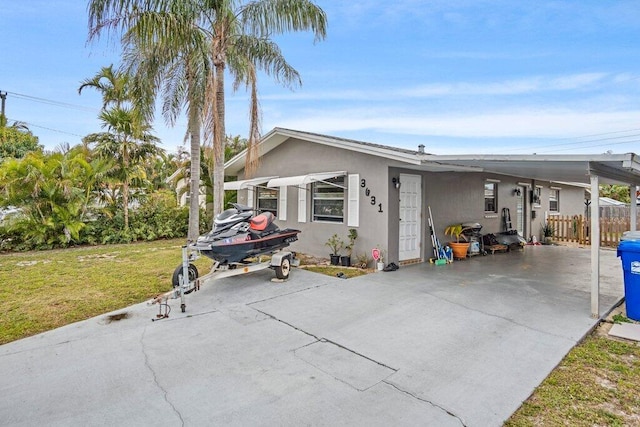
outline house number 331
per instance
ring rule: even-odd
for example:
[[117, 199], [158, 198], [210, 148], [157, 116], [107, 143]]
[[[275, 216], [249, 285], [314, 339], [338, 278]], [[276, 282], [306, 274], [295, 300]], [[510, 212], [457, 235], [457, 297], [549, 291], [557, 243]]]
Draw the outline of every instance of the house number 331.
[[[365, 196], [369, 197], [370, 199], [370, 203], [372, 206], [376, 206], [376, 198], [373, 194], [372, 196], [370, 190], [367, 186], [366, 183], [366, 179], [362, 178], [360, 183], [360, 187], [364, 189], [365, 189]], [[378, 203], [377, 205], [378, 209], [377, 213], [381, 213], [383, 212], [382, 203]]]

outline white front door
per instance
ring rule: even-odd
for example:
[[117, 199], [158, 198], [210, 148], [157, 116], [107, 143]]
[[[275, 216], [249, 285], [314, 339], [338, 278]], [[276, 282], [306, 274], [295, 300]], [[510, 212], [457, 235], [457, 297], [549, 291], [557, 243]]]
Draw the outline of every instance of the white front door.
[[420, 257], [421, 237], [421, 176], [417, 175], [400, 174], [399, 205], [399, 261], [414, 259]]
[[517, 196], [516, 207], [516, 230], [520, 236], [524, 237], [525, 229], [525, 204], [527, 191], [527, 187], [521, 186], [517, 186], [518, 190], [520, 190]]

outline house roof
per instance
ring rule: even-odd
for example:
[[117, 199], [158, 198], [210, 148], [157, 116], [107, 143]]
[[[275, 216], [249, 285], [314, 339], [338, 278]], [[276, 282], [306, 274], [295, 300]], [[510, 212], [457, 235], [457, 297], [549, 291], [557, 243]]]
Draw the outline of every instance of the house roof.
[[590, 183], [590, 176], [597, 175], [600, 179], [600, 183], [640, 185], [640, 160], [635, 153], [620, 154], [566, 155], [469, 155], [445, 156], [428, 156], [424, 159], [429, 162], [432, 157], [443, 163], [459, 165], [474, 165], [483, 169], [483, 171], [526, 178], [553, 181], [581, 183]]
[[628, 206], [628, 204], [608, 197], [600, 197], [599, 200], [599, 205], [602, 206]]
[[[420, 161], [417, 157], [418, 151], [411, 150], [359, 141], [331, 136], [276, 127], [262, 138], [258, 147], [260, 157], [264, 155], [289, 139], [296, 139], [308, 141], [320, 144], [378, 156], [409, 163], [419, 165]], [[225, 163], [225, 171], [227, 175], [235, 175], [244, 168], [246, 153], [246, 149]]]
[[[635, 153], [617, 154], [567, 155], [437, 155], [412, 150], [313, 133], [281, 128], [275, 128], [264, 136], [258, 146], [260, 156], [264, 155], [289, 139], [297, 139], [385, 158], [404, 164], [409, 169], [437, 172], [485, 172], [531, 179], [584, 183], [590, 183], [590, 175], [600, 176], [600, 183], [640, 185], [640, 158]], [[244, 167], [246, 149], [225, 164], [225, 172], [229, 175], [237, 175]]]

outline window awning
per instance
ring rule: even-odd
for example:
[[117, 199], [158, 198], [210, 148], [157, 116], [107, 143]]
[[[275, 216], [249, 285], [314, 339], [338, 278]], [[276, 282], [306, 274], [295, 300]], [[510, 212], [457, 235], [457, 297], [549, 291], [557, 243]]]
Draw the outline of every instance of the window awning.
[[279, 178], [276, 176], [270, 176], [268, 177], [259, 177], [245, 180], [225, 182], [224, 185], [224, 190], [239, 190], [257, 186], [275, 178]]
[[348, 173], [345, 171], [336, 171], [332, 172], [327, 172], [313, 173], [305, 175], [277, 178], [272, 179], [267, 183], [267, 187], [294, 186], [302, 186], [313, 182], [326, 180], [340, 176], [344, 176]]

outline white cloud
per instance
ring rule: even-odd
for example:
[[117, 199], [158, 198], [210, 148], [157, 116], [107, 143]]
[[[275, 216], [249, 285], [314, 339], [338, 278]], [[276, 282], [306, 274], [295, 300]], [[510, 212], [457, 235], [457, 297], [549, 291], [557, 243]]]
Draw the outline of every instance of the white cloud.
[[483, 83], [470, 83], [466, 82], [428, 85], [421, 86], [407, 90], [403, 95], [414, 97], [426, 97], [452, 95], [491, 95], [495, 96], [504, 95], [513, 95], [552, 91], [565, 91], [585, 89], [591, 89], [609, 76], [605, 73], [584, 73], [556, 77], [538, 76], [533, 76], [525, 78]]
[[370, 111], [365, 115], [353, 110], [339, 111], [328, 111], [311, 112], [302, 116], [285, 119], [272, 125], [321, 133], [334, 133], [364, 130], [389, 133], [421, 135], [427, 137], [435, 136], [461, 138], [562, 138], [577, 137], [583, 135], [618, 131], [622, 129], [637, 128], [640, 111], [600, 112], [586, 112], [566, 110], [525, 110], [513, 112], [503, 111], [462, 115], [436, 115], [394, 116], [387, 111], [375, 114]]
[[385, 101], [409, 98], [413, 99], [426, 98], [443, 98], [455, 96], [504, 96], [543, 93], [550, 92], [597, 90], [603, 84], [610, 82], [617, 85], [621, 85], [629, 82], [633, 83], [634, 79], [628, 74], [621, 76], [594, 72], [563, 75], [557, 76], [531, 76], [523, 78], [488, 82], [442, 82], [402, 88], [382, 89], [377, 88], [353, 90], [339, 90], [318, 92], [304, 91], [292, 92], [261, 95], [261, 101], [296, 101], [309, 100], [323, 101], [331, 100], [368, 101], [376, 100]]

